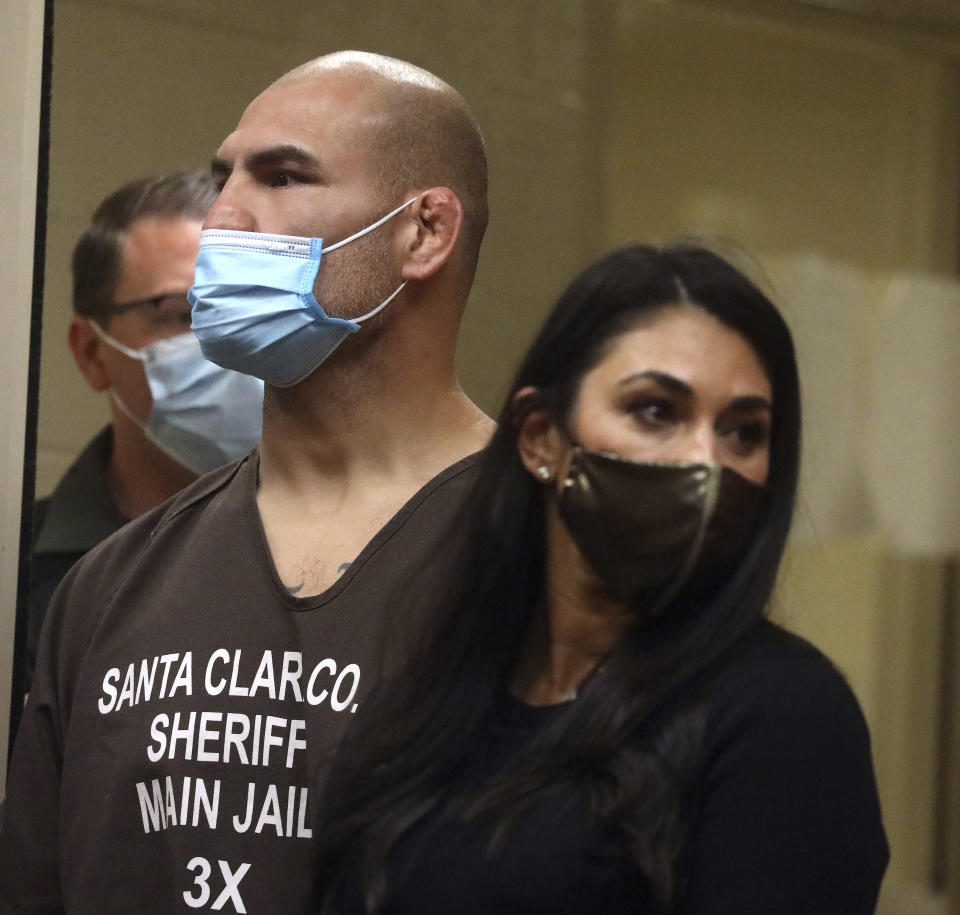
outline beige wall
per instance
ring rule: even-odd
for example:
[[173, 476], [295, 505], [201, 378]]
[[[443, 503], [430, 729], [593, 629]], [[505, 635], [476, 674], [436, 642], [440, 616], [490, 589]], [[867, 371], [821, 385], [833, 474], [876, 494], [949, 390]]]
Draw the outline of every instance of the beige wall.
[[838, 261], [885, 268], [908, 267], [953, 271], [957, 261], [957, 77], [953, 62], [921, 48], [853, 37], [849, 31], [824, 26], [792, 27], [717, 12], [659, 4], [624, 3], [616, 29], [616, 78], [605, 157], [607, 172], [608, 243], [697, 232], [731, 238], [758, 256], [800, 251], [821, 251]]

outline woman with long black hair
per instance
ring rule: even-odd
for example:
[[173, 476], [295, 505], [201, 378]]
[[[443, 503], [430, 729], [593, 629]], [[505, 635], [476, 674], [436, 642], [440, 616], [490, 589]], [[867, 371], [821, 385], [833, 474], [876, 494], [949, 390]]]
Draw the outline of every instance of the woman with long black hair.
[[562, 295], [521, 365], [489, 447], [465, 518], [466, 542], [454, 593], [443, 596], [437, 627], [424, 651], [365, 706], [322, 791], [317, 869], [322, 911], [342, 913], [700, 913], [855, 915], [872, 912], [887, 859], [865, 724], [847, 683], [816, 649], [764, 619], [794, 510], [799, 463], [801, 405], [791, 333], [770, 300], [724, 259], [697, 245], [674, 245], [661, 250], [636, 245], [610, 255], [586, 270]]

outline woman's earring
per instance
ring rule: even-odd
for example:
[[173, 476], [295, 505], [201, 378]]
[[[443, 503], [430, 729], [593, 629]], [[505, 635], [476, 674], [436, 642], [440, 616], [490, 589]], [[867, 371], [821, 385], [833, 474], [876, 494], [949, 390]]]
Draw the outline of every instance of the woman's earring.
[[537, 475], [541, 480], [546, 481], [550, 480], [551, 475], [550, 471], [547, 466], [541, 464], [536, 471]]

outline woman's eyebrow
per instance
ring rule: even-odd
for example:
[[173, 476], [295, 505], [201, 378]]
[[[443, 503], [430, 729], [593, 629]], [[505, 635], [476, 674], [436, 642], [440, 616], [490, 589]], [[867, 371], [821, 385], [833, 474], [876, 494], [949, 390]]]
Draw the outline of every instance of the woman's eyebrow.
[[772, 406], [770, 401], [765, 397], [758, 395], [744, 395], [733, 399], [727, 409], [744, 412], [761, 410], [766, 411], [772, 411]]
[[645, 370], [630, 374], [618, 382], [618, 387], [627, 386], [641, 380], [651, 380], [679, 395], [692, 398], [694, 391], [690, 385], [670, 374], [654, 370]]
[[[694, 397], [694, 390], [690, 385], [671, 374], [655, 370], [646, 370], [632, 373], [619, 381], [616, 386], [624, 387], [641, 380], [651, 380], [678, 395], [689, 398]], [[772, 412], [772, 406], [769, 399], [761, 395], [742, 395], [731, 400], [725, 411], [747, 412], [752, 411], [765, 411]]]

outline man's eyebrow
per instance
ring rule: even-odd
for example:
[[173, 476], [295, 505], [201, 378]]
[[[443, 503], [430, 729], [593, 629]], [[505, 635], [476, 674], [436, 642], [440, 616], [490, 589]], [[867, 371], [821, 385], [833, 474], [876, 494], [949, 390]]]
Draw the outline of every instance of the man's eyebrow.
[[317, 168], [319, 164], [316, 158], [301, 147], [291, 144], [282, 144], [277, 146], [256, 152], [247, 157], [246, 162], [247, 167], [251, 168], [285, 164], [291, 164]]
[[[249, 169], [259, 169], [287, 165], [294, 165], [319, 170], [319, 161], [313, 155], [302, 148], [293, 144], [282, 144], [250, 154], [245, 160], [245, 166]], [[211, 163], [211, 172], [214, 177], [229, 177], [234, 168], [233, 164], [219, 157], [215, 157]]]

